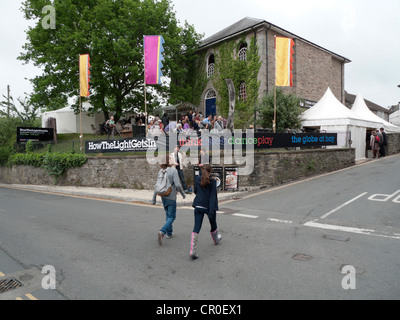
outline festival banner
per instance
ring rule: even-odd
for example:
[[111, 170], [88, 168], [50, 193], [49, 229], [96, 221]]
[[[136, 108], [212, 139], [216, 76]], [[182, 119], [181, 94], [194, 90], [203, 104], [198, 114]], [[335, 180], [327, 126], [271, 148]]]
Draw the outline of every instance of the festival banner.
[[79, 65], [80, 75], [80, 96], [84, 97], [88, 97], [90, 94], [89, 90], [90, 88], [89, 84], [90, 80], [90, 70], [89, 68], [91, 67], [89, 54], [83, 54], [85, 55], [80, 55]]
[[162, 62], [164, 59], [162, 54], [164, 51], [163, 44], [165, 43], [162, 36], [144, 36], [144, 49], [145, 71], [145, 84], [154, 85], [161, 84], [161, 78], [163, 75], [161, 70], [163, 66]]
[[294, 42], [292, 38], [275, 37], [276, 44], [275, 42], [276, 56], [276, 86], [291, 87], [293, 86], [293, 66]]

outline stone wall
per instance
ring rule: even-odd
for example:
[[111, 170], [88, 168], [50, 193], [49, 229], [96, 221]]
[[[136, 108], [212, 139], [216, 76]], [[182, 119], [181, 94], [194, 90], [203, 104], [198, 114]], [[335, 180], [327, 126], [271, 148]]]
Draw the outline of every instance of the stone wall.
[[[351, 166], [355, 164], [355, 149], [318, 149], [313, 150], [286, 152], [255, 153], [254, 162], [254, 171], [250, 176], [239, 176], [239, 186], [241, 190], [246, 190], [263, 187], [269, 187], [322, 173], [334, 171]], [[58, 179], [57, 185], [108, 188], [145, 189], [153, 189], [159, 166], [148, 164], [146, 157], [90, 157], [85, 165], [79, 168], [70, 169], [65, 176]], [[12, 168], [0, 168], [0, 183], [13, 184], [54, 185], [56, 180], [44, 170], [27, 166], [16, 166]], [[193, 185], [194, 174], [193, 166], [189, 165], [185, 170], [185, 175], [188, 186]]]
[[387, 136], [388, 144], [386, 147], [386, 151], [387, 155], [391, 155], [395, 154], [400, 153], [400, 133], [387, 133]]

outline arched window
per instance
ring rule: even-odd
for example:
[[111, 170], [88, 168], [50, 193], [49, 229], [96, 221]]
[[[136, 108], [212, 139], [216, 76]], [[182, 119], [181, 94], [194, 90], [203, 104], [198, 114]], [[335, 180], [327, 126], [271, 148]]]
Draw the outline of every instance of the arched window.
[[210, 77], [214, 75], [215, 73], [215, 59], [214, 54], [211, 54], [208, 59], [207, 64], [207, 77]]
[[247, 43], [241, 43], [240, 47], [239, 48], [239, 52], [238, 57], [239, 55], [239, 61], [246, 61], [247, 57]]
[[246, 101], [247, 99], [247, 95], [246, 84], [243, 82], [241, 82], [239, 89], [239, 99], [242, 101]]
[[206, 95], [206, 99], [212, 99], [217, 97], [215, 96], [217, 96], [215, 91], [211, 89], [208, 91], [207, 91]]

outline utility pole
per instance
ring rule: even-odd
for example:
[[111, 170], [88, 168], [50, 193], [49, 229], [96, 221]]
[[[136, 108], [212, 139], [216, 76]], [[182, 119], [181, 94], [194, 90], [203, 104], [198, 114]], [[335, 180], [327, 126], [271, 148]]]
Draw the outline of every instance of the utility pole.
[[7, 89], [7, 97], [8, 95], [7, 102], [8, 100], [7, 105], [7, 115], [9, 118], [10, 114], [10, 87], [8, 84]]

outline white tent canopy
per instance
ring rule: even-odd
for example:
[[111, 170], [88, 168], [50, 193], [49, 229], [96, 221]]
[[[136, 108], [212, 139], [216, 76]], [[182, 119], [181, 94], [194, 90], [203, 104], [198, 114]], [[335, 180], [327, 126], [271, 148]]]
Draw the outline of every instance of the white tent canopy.
[[325, 94], [318, 103], [308, 110], [303, 113], [302, 118], [302, 123], [303, 127], [319, 128], [322, 132], [331, 133], [338, 133], [338, 147], [354, 147], [356, 150], [356, 160], [360, 160], [365, 159], [366, 153], [366, 143], [367, 129], [375, 129], [380, 126], [380, 122], [372, 121], [369, 120], [365, 117], [361, 117], [346, 107], [333, 95], [332, 91], [328, 88]]
[[356, 99], [351, 110], [356, 114], [364, 118], [369, 121], [372, 121], [380, 123], [380, 124], [376, 129], [383, 127], [387, 133], [400, 132], [400, 127], [397, 126], [386, 121], [375, 114], [369, 109], [364, 100], [361, 94], [359, 94], [356, 98]]
[[324, 125], [352, 125], [370, 128], [377, 128], [378, 122], [369, 120], [354, 113], [340, 102], [333, 94], [330, 88], [328, 88], [325, 94], [317, 104], [303, 113], [303, 127], [314, 127]]
[[[69, 106], [55, 111], [45, 112], [42, 116], [42, 126], [46, 128], [47, 120], [50, 118], [55, 118], [57, 126], [57, 133], [61, 134], [70, 133], [80, 133], [80, 114], [75, 114], [73, 109]], [[88, 134], [93, 133], [91, 126], [93, 124], [95, 129], [99, 130], [99, 125], [105, 121], [103, 113], [98, 113], [94, 115], [90, 115], [84, 110], [88, 110], [91, 106], [89, 103], [85, 102], [82, 105], [82, 132]]]

